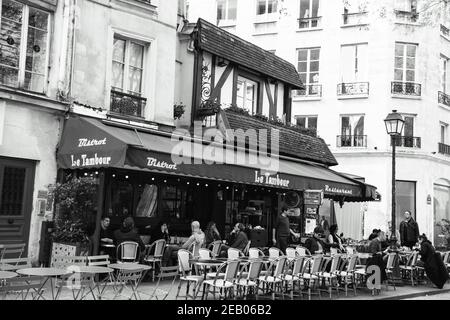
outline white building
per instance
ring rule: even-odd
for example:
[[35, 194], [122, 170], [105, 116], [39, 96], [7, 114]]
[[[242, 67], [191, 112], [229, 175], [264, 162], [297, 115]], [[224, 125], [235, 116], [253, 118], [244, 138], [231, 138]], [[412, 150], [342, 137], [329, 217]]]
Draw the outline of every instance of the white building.
[[340, 165], [337, 170], [364, 176], [367, 183], [377, 186], [382, 201], [362, 206], [347, 204], [343, 207], [344, 214], [337, 213], [342, 232], [353, 237], [361, 236], [361, 223], [364, 224], [365, 238], [373, 228], [387, 229], [391, 214], [391, 149], [390, 138], [386, 133], [383, 119], [394, 109], [403, 114], [406, 122], [402, 138], [397, 149], [397, 228], [405, 210], [410, 210], [419, 224], [420, 233], [426, 233], [438, 245], [444, 245], [449, 234], [441, 225], [450, 219], [450, 104], [448, 70], [448, 60], [450, 56], [450, 18], [444, 14], [450, 12], [450, 5], [444, 3], [428, 8], [430, 1], [399, 0], [395, 1], [343, 0], [188, 0], [188, 19], [193, 22], [202, 17], [266, 49], [295, 64], [307, 88], [304, 92], [294, 92], [291, 121], [301, 126], [317, 128], [318, 133], [329, 145]]

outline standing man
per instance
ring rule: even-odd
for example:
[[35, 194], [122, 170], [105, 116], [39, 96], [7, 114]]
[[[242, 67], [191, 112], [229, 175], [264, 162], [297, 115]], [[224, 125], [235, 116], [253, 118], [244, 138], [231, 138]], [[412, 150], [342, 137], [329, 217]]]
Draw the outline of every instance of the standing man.
[[278, 248], [286, 254], [286, 249], [288, 245], [288, 239], [291, 234], [296, 238], [300, 237], [300, 234], [294, 232], [290, 227], [289, 218], [287, 217], [287, 213], [288, 209], [287, 206], [283, 206], [275, 224], [275, 228], [273, 228], [273, 245], [277, 245]]
[[405, 211], [404, 216], [405, 216], [405, 220], [401, 222], [400, 227], [401, 246], [405, 246], [410, 248], [411, 249], [417, 243], [419, 235], [419, 230], [418, 225], [411, 216], [411, 212], [409, 211]]

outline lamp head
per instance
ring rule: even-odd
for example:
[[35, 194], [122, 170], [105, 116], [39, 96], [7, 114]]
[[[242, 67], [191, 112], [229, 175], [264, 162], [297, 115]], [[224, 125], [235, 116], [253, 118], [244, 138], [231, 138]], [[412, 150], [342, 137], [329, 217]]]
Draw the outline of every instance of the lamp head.
[[386, 128], [387, 133], [392, 136], [393, 135], [401, 135], [401, 134], [403, 130], [404, 122], [405, 122], [401, 114], [397, 113], [397, 110], [393, 110], [393, 112], [389, 114], [388, 115], [386, 119], [384, 120]]

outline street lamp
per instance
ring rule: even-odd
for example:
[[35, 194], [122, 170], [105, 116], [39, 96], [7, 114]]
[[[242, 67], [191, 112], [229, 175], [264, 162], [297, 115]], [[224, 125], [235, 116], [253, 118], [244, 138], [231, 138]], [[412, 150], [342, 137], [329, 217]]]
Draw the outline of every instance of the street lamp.
[[401, 135], [403, 128], [405, 122], [401, 114], [397, 113], [397, 110], [393, 110], [387, 117], [384, 121], [385, 123], [387, 133], [391, 136], [392, 152], [392, 200], [391, 233], [391, 242], [394, 243], [397, 241], [396, 236], [396, 200], [396, 187], [395, 170], [396, 160], [395, 156], [396, 148], [396, 137]]

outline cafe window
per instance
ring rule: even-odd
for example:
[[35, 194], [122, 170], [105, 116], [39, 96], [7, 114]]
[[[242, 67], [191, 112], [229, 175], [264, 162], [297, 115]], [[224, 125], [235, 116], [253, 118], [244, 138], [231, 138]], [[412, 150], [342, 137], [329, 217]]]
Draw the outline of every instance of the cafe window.
[[410, 211], [414, 219], [416, 219], [415, 215], [416, 209], [416, 181], [403, 181], [397, 180], [396, 183], [396, 230], [399, 230], [400, 223], [405, 219], [404, 216], [405, 211]]
[[125, 218], [133, 214], [133, 206], [134, 190], [133, 185], [128, 179], [122, 180], [114, 179], [111, 184], [111, 200], [110, 205], [109, 212], [112, 216], [117, 217]]
[[220, 21], [226, 20], [231, 21], [235, 21], [237, 16], [237, 0], [218, 0], [217, 3], [217, 17], [218, 25]]
[[50, 14], [46, 12], [24, 4], [20, 2], [9, 0], [0, 0], [0, 84], [4, 85], [41, 93], [45, 92], [47, 80], [50, 19]]
[[158, 191], [158, 186], [151, 184], [145, 184], [143, 185], [139, 185], [137, 189], [139, 197], [138, 203], [136, 209], [136, 217], [142, 217], [151, 218], [157, 215]]
[[174, 218], [179, 219], [185, 217], [185, 208], [186, 190], [179, 186], [173, 185], [168, 185], [161, 188], [161, 213], [164, 219], [170, 218]]

